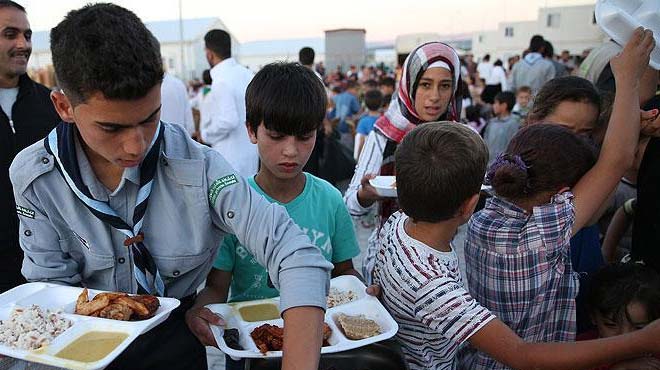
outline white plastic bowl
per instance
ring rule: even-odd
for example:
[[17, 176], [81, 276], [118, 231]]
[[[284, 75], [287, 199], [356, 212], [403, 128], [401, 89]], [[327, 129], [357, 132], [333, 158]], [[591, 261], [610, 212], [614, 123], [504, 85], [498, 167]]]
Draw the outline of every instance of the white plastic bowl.
[[660, 0], [599, 0], [596, 5], [595, 14], [597, 23], [607, 35], [621, 45], [625, 45], [636, 28], [642, 26], [653, 31], [656, 45], [651, 54], [649, 65], [656, 70], [660, 70]]
[[378, 194], [383, 197], [397, 197], [396, 180], [396, 176], [378, 176], [368, 181], [376, 190]]

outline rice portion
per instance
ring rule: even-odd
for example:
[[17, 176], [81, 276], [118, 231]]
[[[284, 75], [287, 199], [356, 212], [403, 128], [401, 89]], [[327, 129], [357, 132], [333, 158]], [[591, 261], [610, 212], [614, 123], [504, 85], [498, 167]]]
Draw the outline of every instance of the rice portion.
[[33, 305], [27, 308], [22, 308], [18, 307], [13, 309], [8, 320], [0, 321], [0, 344], [19, 349], [29, 350], [33, 350], [49, 344], [57, 336], [72, 326], [72, 322], [60, 315], [60, 311], [54, 312], [47, 310], [44, 312], [38, 305]]
[[327, 307], [330, 308], [337, 306], [354, 301], [358, 298], [356, 293], [350, 290], [346, 291], [342, 291], [336, 288], [331, 288], [328, 295], [327, 300]]

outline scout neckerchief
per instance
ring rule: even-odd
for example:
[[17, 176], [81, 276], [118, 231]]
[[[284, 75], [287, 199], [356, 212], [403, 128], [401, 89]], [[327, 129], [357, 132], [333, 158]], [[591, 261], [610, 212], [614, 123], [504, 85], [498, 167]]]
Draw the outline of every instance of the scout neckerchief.
[[112, 209], [108, 203], [94, 199], [88, 188], [83, 182], [76, 155], [75, 142], [76, 129], [73, 124], [62, 122], [51, 131], [44, 141], [45, 149], [56, 158], [55, 164], [68, 186], [85, 205], [96, 217], [123, 233], [128, 238], [123, 242], [126, 247], [131, 247], [134, 265], [134, 275], [138, 284], [138, 292], [165, 296], [165, 286], [154, 260], [143, 242], [144, 236], [141, 230], [149, 199], [158, 162], [160, 148], [164, 129], [162, 125], [159, 123], [148, 152], [140, 166], [140, 186], [134, 211], [132, 228]]

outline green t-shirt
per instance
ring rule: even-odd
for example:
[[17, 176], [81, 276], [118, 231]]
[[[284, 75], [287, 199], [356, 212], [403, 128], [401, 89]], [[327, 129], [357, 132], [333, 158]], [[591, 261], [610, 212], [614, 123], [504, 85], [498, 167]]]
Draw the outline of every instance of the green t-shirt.
[[[339, 191], [327, 182], [312, 175], [305, 173], [306, 181], [303, 192], [291, 202], [284, 204], [276, 201], [266, 194], [256, 183], [253, 177], [248, 179], [249, 185], [269, 201], [284, 206], [292, 219], [309, 237], [313, 244], [317, 246], [328, 261], [335, 263], [346, 261], [360, 254], [352, 220], [345, 206]], [[260, 265], [244, 246], [240, 244], [234, 235], [227, 235], [224, 239], [214, 263], [214, 268], [232, 273], [229, 302], [245, 301], [275, 297], [280, 294], [276, 289], [268, 287], [268, 275], [266, 269]]]

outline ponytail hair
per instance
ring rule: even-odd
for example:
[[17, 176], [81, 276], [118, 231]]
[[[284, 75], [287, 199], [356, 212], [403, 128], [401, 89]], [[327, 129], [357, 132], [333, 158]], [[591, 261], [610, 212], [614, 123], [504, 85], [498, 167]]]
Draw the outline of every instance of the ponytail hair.
[[486, 179], [493, 187], [497, 195], [509, 200], [524, 200], [546, 191], [557, 191], [564, 187], [573, 187], [586, 172], [596, 163], [596, 149], [585, 140], [563, 127], [552, 124], [536, 124], [522, 128], [512, 139], [504, 153], [497, 157], [496, 161], [489, 168]]

